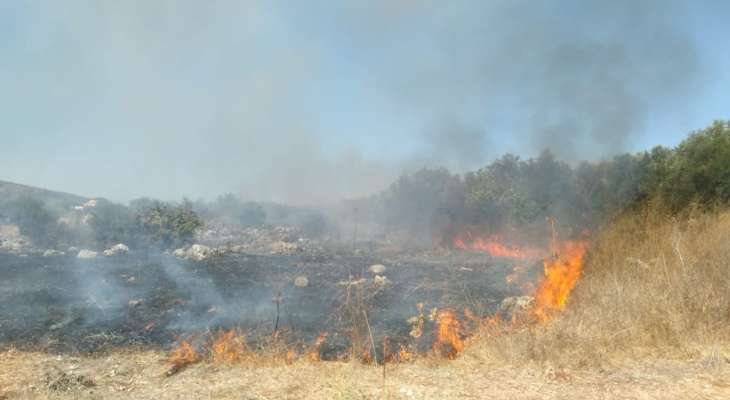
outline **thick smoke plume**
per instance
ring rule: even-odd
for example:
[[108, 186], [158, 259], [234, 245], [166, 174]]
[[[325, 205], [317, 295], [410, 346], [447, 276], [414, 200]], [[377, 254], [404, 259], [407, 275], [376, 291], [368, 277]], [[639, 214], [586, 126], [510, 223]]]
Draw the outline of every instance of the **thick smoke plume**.
[[511, 1], [497, 2], [417, 2], [399, 1], [277, 3], [226, 1], [203, 5], [197, 2], [103, 2], [3, 6], [7, 21], [0, 43], [5, 62], [0, 77], [2, 107], [0, 165], [8, 180], [124, 201], [144, 195], [161, 198], [208, 197], [233, 190], [246, 198], [308, 204], [367, 194], [384, 187], [403, 171], [427, 165], [443, 165], [459, 170], [481, 166], [507, 150], [531, 157], [547, 146], [570, 161], [607, 155], [628, 147], [646, 128], [650, 118], [666, 119], [685, 109], [700, 89], [702, 64], [684, 16], [689, 3], [668, 1], [556, 2]]

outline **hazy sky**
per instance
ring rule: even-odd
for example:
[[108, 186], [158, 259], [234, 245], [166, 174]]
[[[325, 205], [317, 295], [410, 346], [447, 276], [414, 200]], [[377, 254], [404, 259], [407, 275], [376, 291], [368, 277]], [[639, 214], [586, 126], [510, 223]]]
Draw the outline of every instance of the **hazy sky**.
[[167, 199], [213, 197], [228, 191], [250, 198], [307, 203], [367, 193], [382, 188], [403, 170], [442, 164], [458, 171], [480, 167], [507, 150], [528, 158], [547, 146], [566, 160], [595, 159], [622, 151], [677, 144], [690, 130], [703, 128], [715, 119], [730, 119], [730, 30], [727, 23], [730, 1], [417, 1], [413, 0], [329, 1], [10, 1], [0, 2], [0, 179], [122, 201], [145, 195]]

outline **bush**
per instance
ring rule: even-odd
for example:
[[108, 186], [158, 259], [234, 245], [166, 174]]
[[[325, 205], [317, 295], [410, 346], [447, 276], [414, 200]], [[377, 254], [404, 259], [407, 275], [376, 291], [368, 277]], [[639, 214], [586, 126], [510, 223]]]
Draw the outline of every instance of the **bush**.
[[146, 244], [150, 246], [163, 248], [178, 247], [192, 242], [196, 230], [204, 225], [203, 222], [193, 210], [192, 205], [189, 201], [185, 201], [180, 205], [174, 205], [162, 202], [156, 202], [149, 208], [138, 211], [137, 220], [145, 239]]

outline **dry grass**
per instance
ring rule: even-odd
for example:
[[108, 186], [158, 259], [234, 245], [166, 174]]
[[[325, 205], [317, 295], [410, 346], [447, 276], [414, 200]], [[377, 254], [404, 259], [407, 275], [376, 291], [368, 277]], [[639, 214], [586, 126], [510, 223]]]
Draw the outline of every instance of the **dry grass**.
[[[233, 364], [196, 363], [173, 377], [165, 377], [166, 354], [154, 352], [119, 352], [100, 357], [59, 357], [41, 353], [8, 351], [0, 353], [0, 398], [9, 399], [67, 400], [116, 399], [223, 399], [252, 400], [281, 399], [345, 400], [366, 399], [652, 399], [730, 399], [730, 364], [710, 354], [695, 361], [647, 360], [623, 364], [620, 368], [597, 370], [558, 368], [530, 365], [520, 367], [496, 364], [469, 354], [453, 361], [423, 359], [413, 364], [390, 365], [384, 380], [381, 367], [353, 362], [311, 362], [303, 358], [291, 365], [247, 363]], [[55, 384], [59, 370], [67, 376], [83, 379], [66, 379], [67, 384]], [[77, 382], [91, 382], [88, 386]]]
[[535, 361], [560, 365], [601, 366], [610, 361], [646, 356], [655, 357], [695, 357], [700, 350], [727, 344], [730, 334], [730, 212], [689, 212], [681, 217], [672, 217], [655, 208], [620, 217], [599, 234], [586, 262], [584, 273], [569, 301], [568, 311], [547, 325], [495, 338], [483, 337], [471, 350], [485, 356], [519, 364]]
[[[559, 399], [573, 398], [710, 399], [730, 398], [730, 212], [690, 213], [681, 218], [672, 218], [659, 211], [646, 211], [620, 217], [598, 235], [586, 261], [584, 273], [563, 314], [546, 324], [496, 336], [485, 332], [471, 339], [465, 351], [454, 361], [422, 356], [413, 363], [388, 365], [384, 375], [382, 367], [358, 362], [318, 362], [302, 356], [297, 359], [256, 357], [230, 361], [226, 356], [231, 348], [242, 354], [229, 340], [221, 341], [219, 354], [224, 362], [206, 361], [191, 365], [172, 377], [164, 376], [170, 366], [167, 354], [156, 352], [122, 352], [96, 357], [74, 357], [12, 351], [0, 352], [0, 399], [249, 399], [443, 399], [480, 398]], [[353, 318], [363, 310], [353, 307]]]

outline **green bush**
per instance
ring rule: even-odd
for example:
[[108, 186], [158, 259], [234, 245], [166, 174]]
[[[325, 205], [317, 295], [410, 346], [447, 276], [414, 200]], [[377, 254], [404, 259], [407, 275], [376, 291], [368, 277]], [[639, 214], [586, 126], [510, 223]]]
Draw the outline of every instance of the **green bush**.
[[148, 208], [138, 210], [136, 217], [145, 242], [148, 246], [165, 248], [178, 247], [192, 242], [195, 231], [204, 225], [202, 220], [198, 216], [192, 209], [192, 203], [186, 200], [181, 205], [174, 205], [163, 202], [155, 202]]

